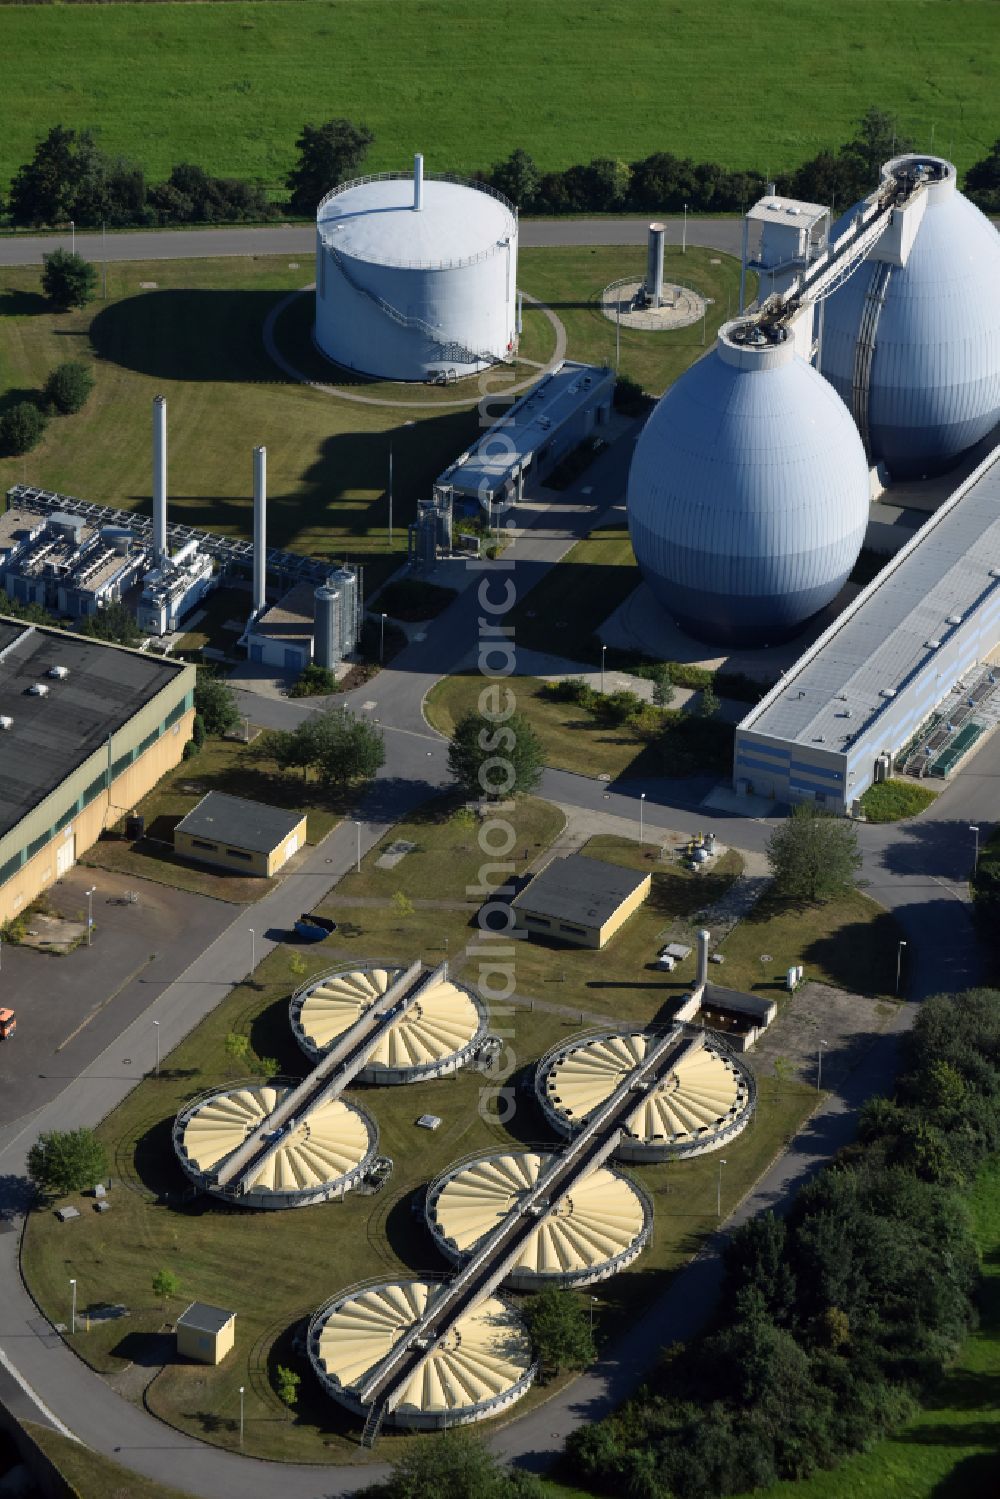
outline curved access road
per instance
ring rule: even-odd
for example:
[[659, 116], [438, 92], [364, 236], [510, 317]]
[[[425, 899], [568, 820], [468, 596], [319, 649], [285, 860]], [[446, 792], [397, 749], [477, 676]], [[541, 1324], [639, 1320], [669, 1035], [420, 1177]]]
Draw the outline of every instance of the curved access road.
[[[74, 248], [93, 262], [255, 256], [287, 255], [309, 262], [315, 251], [315, 228], [309, 225], [284, 224], [271, 226], [122, 231], [104, 236], [99, 232], [66, 232], [45, 235], [17, 234], [0, 237], [0, 267], [41, 265], [43, 256], [58, 248]], [[647, 217], [613, 218], [521, 219], [519, 239], [521, 248], [646, 244], [648, 223], [658, 217], [652, 214]], [[738, 218], [687, 218], [687, 242], [739, 256], [743, 222]], [[684, 231], [684, 219], [665, 217], [668, 244], [680, 245]]]

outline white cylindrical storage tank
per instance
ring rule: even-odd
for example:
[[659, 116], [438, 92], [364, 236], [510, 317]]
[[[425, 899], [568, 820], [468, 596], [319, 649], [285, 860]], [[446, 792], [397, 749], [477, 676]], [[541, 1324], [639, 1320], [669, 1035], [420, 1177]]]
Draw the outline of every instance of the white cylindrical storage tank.
[[388, 174], [341, 184], [321, 202], [317, 213], [316, 344], [327, 357], [346, 368], [387, 380], [422, 380], [444, 370], [464, 377], [512, 354], [516, 335], [517, 211], [505, 198], [484, 186], [425, 177], [420, 156], [414, 174]]
[[218, 1184], [216, 1177], [231, 1155], [271, 1116], [292, 1089], [292, 1083], [251, 1083], [218, 1088], [186, 1105], [176, 1117], [172, 1132], [175, 1152], [186, 1175], [201, 1190], [247, 1207], [276, 1209], [311, 1205], [345, 1196], [367, 1172], [377, 1151], [378, 1135], [374, 1122], [364, 1110], [339, 1098], [324, 1103], [283, 1127], [277, 1147], [261, 1158], [242, 1193]]
[[[412, 1374], [397, 1404], [385, 1416], [387, 1425], [418, 1429], [435, 1429], [489, 1418], [508, 1408], [528, 1391], [536, 1371], [530, 1340], [519, 1314], [498, 1296], [490, 1296], [457, 1320], [446, 1336], [434, 1344]], [[337, 1402], [361, 1416], [366, 1410], [358, 1395], [377, 1366], [426, 1313], [444, 1287], [434, 1282], [412, 1281], [374, 1282], [334, 1297], [312, 1317], [308, 1333], [308, 1356], [321, 1385]]]
[[[574, 1184], [550, 1212], [540, 1218], [504, 1284], [513, 1289], [539, 1289], [547, 1285], [564, 1287], [585, 1285], [606, 1279], [624, 1269], [640, 1254], [652, 1234], [652, 1206], [644, 1191], [616, 1171], [602, 1166]], [[437, 1179], [428, 1190], [425, 1208], [426, 1223], [441, 1253], [456, 1265], [473, 1253], [482, 1240], [506, 1218], [559, 1157], [548, 1153], [522, 1152], [481, 1157], [457, 1165]]]
[[848, 578], [862, 546], [869, 517], [869, 476], [864, 447], [849, 413], [822, 376], [795, 352], [793, 338], [782, 329], [770, 333], [748, 319], [724, 324], [714, 350], [686, 371], [662, 397], [641, 432], [631, 463], [627, 494], [628, 525], [635, 556], [646, 582], [665, 611], [696, 638], [741, 646], [772, 644], [787, 638], [834, 599]]
[[[356, 1080], [374, 1084], [402, 1084], [448, 1075], [472, 1060], [488, 1034], [488, 1016], [475, 992], [447, 978], [427, 985], [395, 1021], [383, 1027], [379, 1040]], [[404, 969], [374, 966], [336, 971], [311, 981], [291, 997], [289, 1018], [298, 1044], [311, 1059], [319, 1059], [403, 973]]]
[[664, 255], [665, 225], [658, 222], [650, 223], [648, 234], [647, 265], [645, 288], [647, 298], [653, 307], [659, 307], [662, 303]]
[[[757, 1090], [752, 1073], [718, 1038], [703, 1035], [700, 1047], [684, 1056], [678, 1065], [642, 1096], [628, 1122], [623, 1143], [615, 1153], [619, 1159], [647, 1161], [697, 1155], [717, 1149], [744, 1129], [752, 1116]], [[539, 1063], [535, 1078], [536, 1097], [549, 1123], [563, 1135], [572, 1135], [641, 1061], [658, 1038], [643, 1032], [608, 1032], [583, 1037], [551, 1050]]]
[[316, 588], [314, 595], [313, 657], [316, 665], [329, 669], [333, 668], [340, 659], [339, 649], [341, 596], [338, 589], [328, 582]]

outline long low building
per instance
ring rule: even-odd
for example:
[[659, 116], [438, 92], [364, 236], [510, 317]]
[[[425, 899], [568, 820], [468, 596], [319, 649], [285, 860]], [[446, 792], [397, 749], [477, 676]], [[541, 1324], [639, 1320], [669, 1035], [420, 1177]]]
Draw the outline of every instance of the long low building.
[[195, 668], [114, 645], [0, 616], [0, 924], [15, 917], [53, 881], [61, 877], [106, 828], [119, 821], [181, 758], [193, 725]]
[[949, 698], [963, 717], [969, 705], [954, 690], [1000, 645], [1000, 446], [974, 472], [736, 728], [733, 781], [738, 792], [751, 792], [786, 804], [811, 800], [834, 811], [851, 812], [868, 786], [890, 774], [895, 760]]
[[526, 474], [540, 482], [580, 443], [610, 420], [616, 379], [612, 369], [565, 361], [545, 375], [436, 480], [435, 491], [451, 490], [454, 495], [477, 501], [484, 509], [522, 499]]

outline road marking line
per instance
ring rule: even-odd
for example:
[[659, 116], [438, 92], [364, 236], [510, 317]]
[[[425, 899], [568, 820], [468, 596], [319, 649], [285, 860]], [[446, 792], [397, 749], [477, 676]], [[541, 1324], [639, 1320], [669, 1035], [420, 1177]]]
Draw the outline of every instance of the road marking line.
[[111, 1003], [133, 982], [139, 977], [154, 959], [147, 957], [119, 986], [114, 992], [92, 1010], [68, 1037], [55, 1048], [57, 1054], [73, 1041], [82, 1031], [107, 1005]]
[[69, 1439], [82, 1445], [81, 1439], [56, 1416], [12, 1363], [0, 1347], [0, 1366], [7, 1371], [36, 1407], [59, 1433]]

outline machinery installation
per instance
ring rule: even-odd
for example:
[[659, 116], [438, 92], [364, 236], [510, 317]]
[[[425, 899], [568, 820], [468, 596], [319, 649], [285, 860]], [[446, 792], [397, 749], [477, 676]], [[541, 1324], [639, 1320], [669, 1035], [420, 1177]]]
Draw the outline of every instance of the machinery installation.
[[386, 173], [343, 182], [324, 198], [317, 209], [315, 340], [323, 355], [345, 368], [382, 379], [444, 383], [513, 357], [517, 337], [516, 288], [518, 239], [517, 210], [500, 194], [484, 185], [425, 175], [422, 154], [414, 157], [414, 174]]

